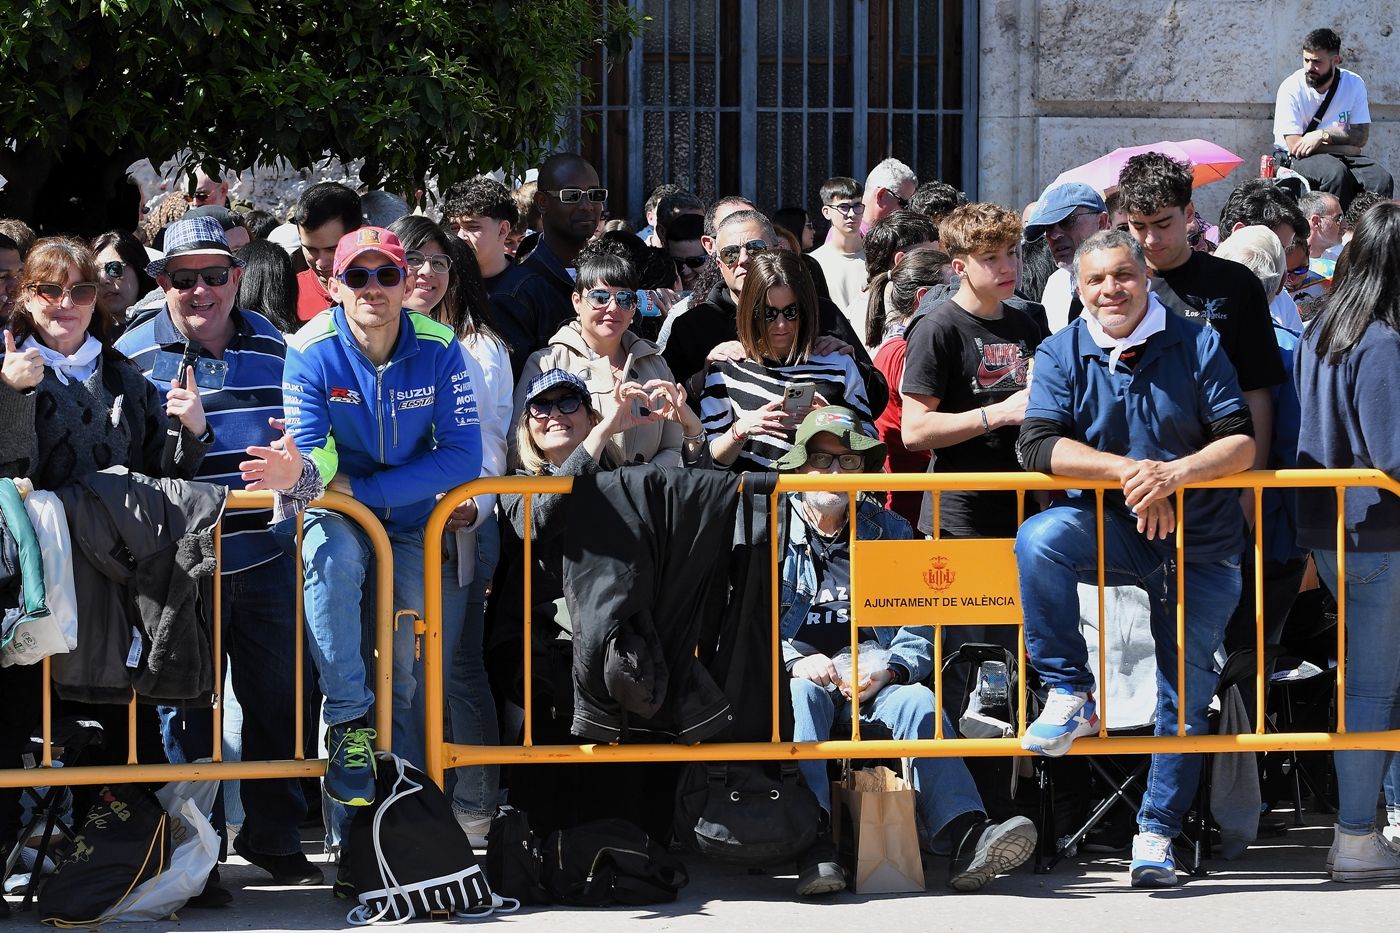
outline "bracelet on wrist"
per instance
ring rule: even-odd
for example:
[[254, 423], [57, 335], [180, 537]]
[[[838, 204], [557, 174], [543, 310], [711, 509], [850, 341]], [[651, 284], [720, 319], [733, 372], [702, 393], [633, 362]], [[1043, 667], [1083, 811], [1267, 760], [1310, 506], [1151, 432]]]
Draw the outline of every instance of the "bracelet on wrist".
[[703, 430], [693, 435], [683, 433], [683, 441], [687, 442], [696, 443], [703, 441], [704, 437], [704, 433]]
[[981, 418], [984, 434], [989, 434], [993, 433], [989, 421], [985, 407], [978, 409]]
[[734, 438], [743, 444], [747, 441], [748, 437], [747, 433], [742, 433], [738, 430], [737, 421], [736, 421], [731, 424], [731, 432]]

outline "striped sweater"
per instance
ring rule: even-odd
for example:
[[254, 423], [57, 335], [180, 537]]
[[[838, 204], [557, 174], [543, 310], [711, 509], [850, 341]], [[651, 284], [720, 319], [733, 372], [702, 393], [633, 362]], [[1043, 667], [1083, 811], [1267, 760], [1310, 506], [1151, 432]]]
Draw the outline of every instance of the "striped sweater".
[[[828, 404], [849, 406], [859, 416], [867, 433], [874, 434], [864, 382], [852, 357], [844, 354], [829, 354], [810, 358], [805, 362], [785, 366], [771, 361], [716, 362], [707, 369], [701, 404], [701, 416], [708, 440], [713, 441], [731, 429], [737, 412], [753, 412], [783, 395], [788, 384], [811, 383]], [[784, 438], [756, 435], [748, 440], [731, 468], [736, 471], [766, 471], [792, 447], [792, 434]]]

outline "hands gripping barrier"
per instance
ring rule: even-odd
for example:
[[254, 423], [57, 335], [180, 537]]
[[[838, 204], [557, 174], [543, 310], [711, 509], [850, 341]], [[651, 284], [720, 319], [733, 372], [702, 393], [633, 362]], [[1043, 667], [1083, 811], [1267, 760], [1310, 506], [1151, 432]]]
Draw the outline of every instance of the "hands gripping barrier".
[[[523, 593], [492, 592], [493, 600], [524, 598], [524, 734], [521, 746], [464, 746], [443, 741], [443, 660], [441, 656], [441, 578], [429, 573], [425, 582], [425, 688], [428, 773], [441, 785], [446, 767], [534, 762], [767, 760], [1026, 755], [1017, 738], [962, 739], [944, 737], [940, 716], [935, 738], [924, 740], [861, 740], [858, 697], [853, 699], [851, 739], [800, 743], [780, 741], [777, 721], [779, 677], [772, 678], [773, 729], [768, 743], [535, 745], [532, 738], [531, 574], [525, 572]], [[1185, 487], [1243, 489], [1252, 494], [1255, 516], [1262, 516], [1262, 491], [1274, 488], [1335, 488], [1338, 520], [1337, 733], [1265, 733], [1263, 715], [1251, 735], [1187, 735], [1183, 703], [1175, 736], [1108, 736], [1106, 690], [1099, 691], [1100, 735], [1075, 741], [1070, 754], [1125, 754], [1379, 749], [1400, 751], [1400, 731], [1347, 733], [1345, 706], [1346, 646], [1344, 492], [1349, 487], [1378, 487], [1400, 496], [1400, 484], [1376, 470], [1289, 470], [1245, 472]], [[1043, 490], [1095, 490], [1097, 504], [1099, 684], [1105, 684], [1104, 494], [1118, 484], [1029, 473], [948, 474], [784, 475], [778, 479], [777, 492], [821, 491], [856, 492], [948, 490], [1016, 491], [1022, 519], [1026, 492]], [[440, 568], [443, 532], [450, 512], [474, 495], [519, 493], [525, 495], [524, 523], [530, 529], [533, 495], [569, 493], [573, 486], [569, 477], [502, 477], [476, 480], [446, 494], [429, 518], [425, 534], [425, 568]], [[1175, 493], [1177, 594], [1176, 621], [1178, 696], [1186, 694], [1184, 516], [1183, 489]], [[1257, 520], [1253, 530], [1256, 658], [1264, 658], [1263, 527]], [[862, 626], [857, 570], [863, 547], [852, 547], [851, 646], [854, 662], [853, 680], [859, 681], [858, 630]], [[778, 658], [778, 586], [772, 586], [771, 626], [774, 658]], [[942, 696], [942, 638], [934, 638], [935, 691]], [[1264, 709], [1264, 665], [1256, 666], [1254, 709]], [[1020, 633], [1020, 684], [1026, 689], [1024, 633]], [[771, 579], [778, 579], [779, 548], [771, 547]], [[524, 541], [524, 566], [532, 567], [532, 541]], [[772, 510], [770, 539], [777, 541], [777, 510]], [[1018, 736], [1027, 728], [1022, 697]], [[919, 624], [952, 625], [959, 621], [921, 620]], [[850, 527], [854, 527], [855, 500], [852, 496]], [[938, 528], [936, 495], [933, 525]]]

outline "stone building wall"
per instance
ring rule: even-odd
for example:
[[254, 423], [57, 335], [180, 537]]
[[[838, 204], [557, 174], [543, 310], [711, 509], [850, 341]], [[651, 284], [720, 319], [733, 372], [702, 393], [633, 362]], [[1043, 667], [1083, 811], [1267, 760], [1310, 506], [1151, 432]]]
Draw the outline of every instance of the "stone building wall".
[[1311, 29], [1325, 26], [1337, 30], [1343, 39], [1342, 64], [1366, 80], [1373, 126], [1367, 152], [1400, 172], [1400, 0], [980, 0], [980, 197], [1021, 207], [1064, 170], [1120, 147], [1171, 139], [1205, 138], [1228, 148], [1246, 160], [1229, 178], [1199, 190], [1196, 204], [1213, 222], [1231, 186], [1257, 173], [1259, 156], [1272, 149], [1273, 104], [1280, 81], [1301, 66], [1301, 39]]

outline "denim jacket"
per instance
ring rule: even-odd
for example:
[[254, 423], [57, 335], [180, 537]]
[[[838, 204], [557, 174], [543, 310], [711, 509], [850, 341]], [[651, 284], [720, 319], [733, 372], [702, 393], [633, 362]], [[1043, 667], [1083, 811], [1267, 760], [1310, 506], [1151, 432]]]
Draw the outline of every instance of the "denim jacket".
[[[792, 493], [785, 504], [782, 522], [786, 527], [780, 572], [779, 620], [783, 662], [789, 668], [802, 657], [793, 640], [814, 603], [817, 584], [816, 571], [808, 540], [809, 527], [798, 511], [798, 496]], [[905, 674], [905, 682], [916, 683], [928, 677], [932, 671], [932, 626], [870, 627], [863, 626], [882, 647], [890, 651], [889, 666], [901, 668]], [[857, 540], [907, 540], [916, 537], [906, 519], [868, 499], [861, 499], [857, 512]]]

